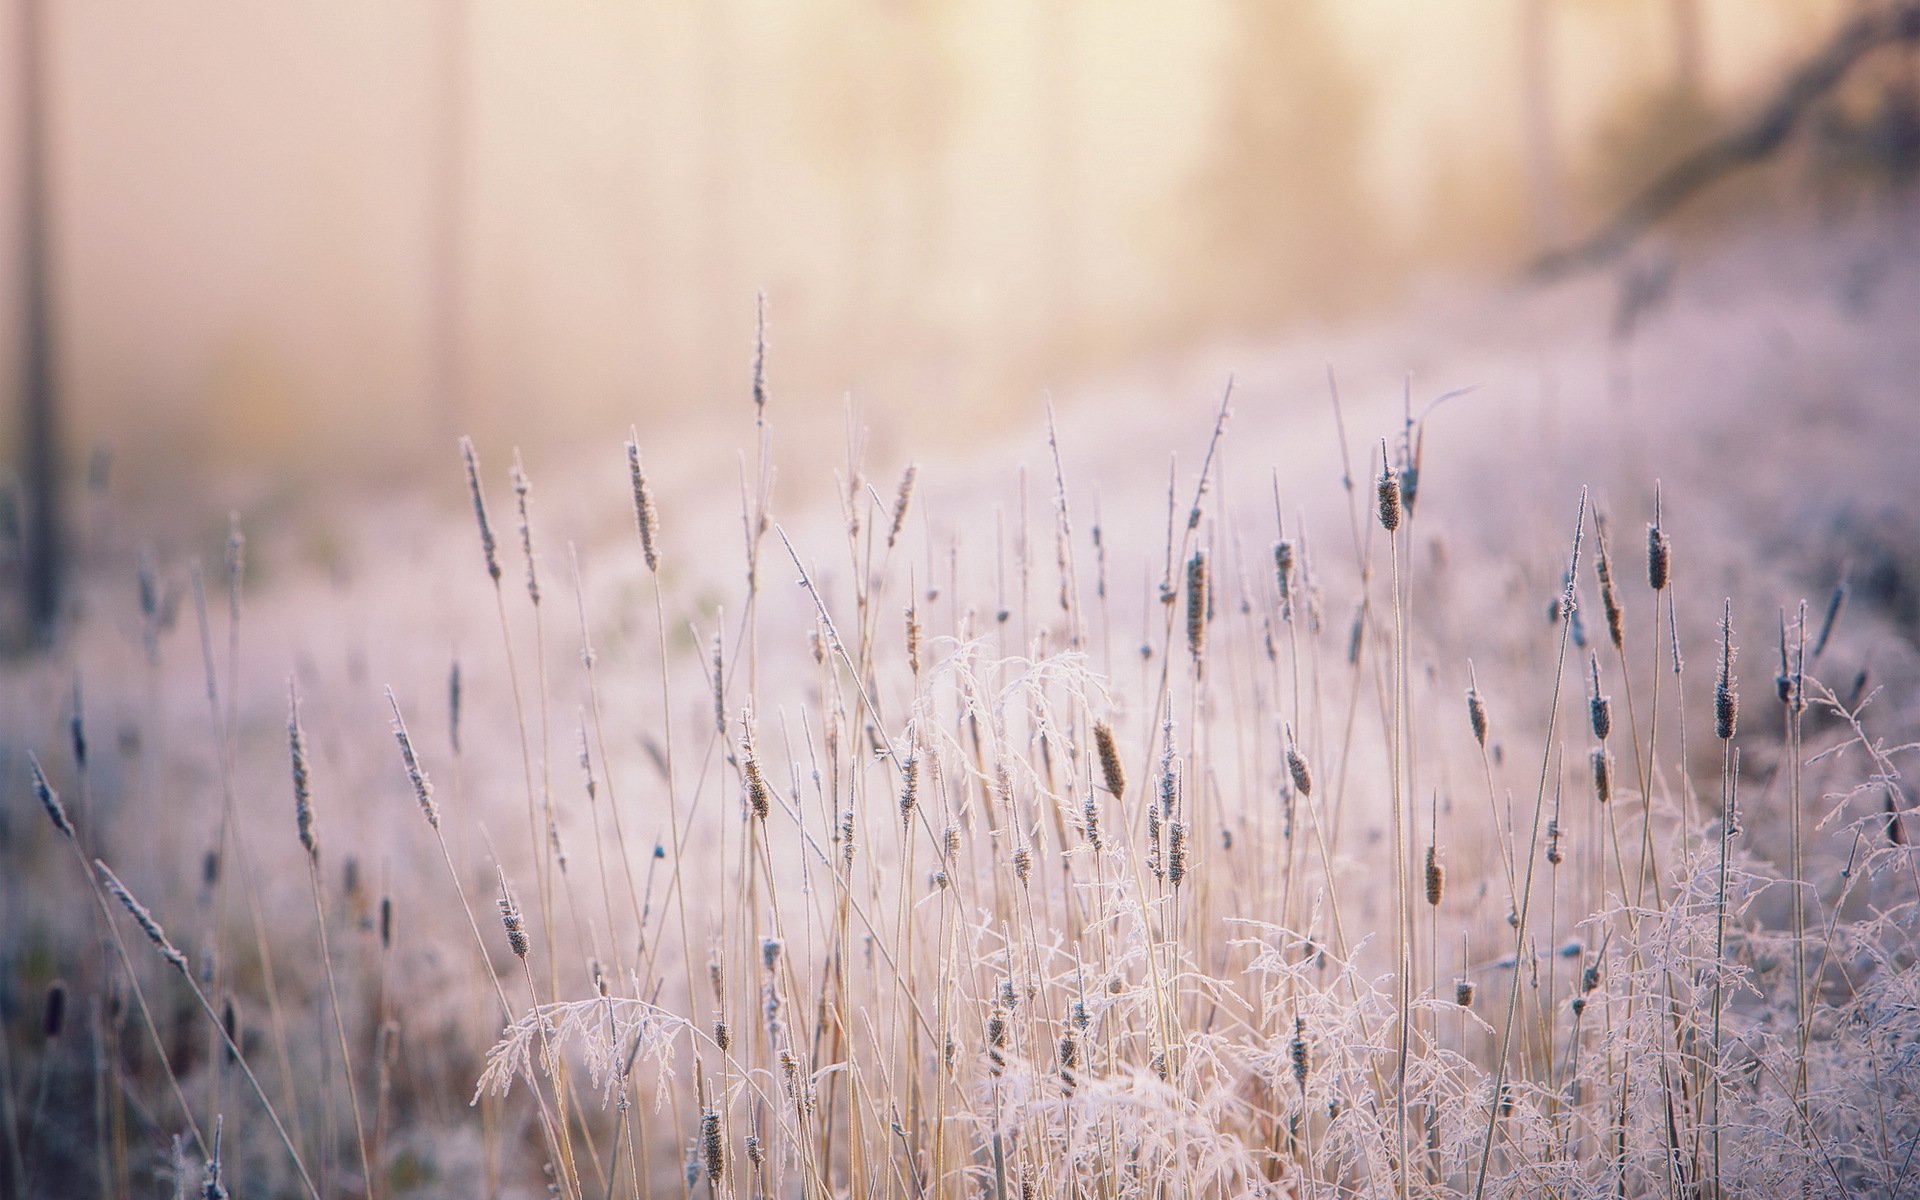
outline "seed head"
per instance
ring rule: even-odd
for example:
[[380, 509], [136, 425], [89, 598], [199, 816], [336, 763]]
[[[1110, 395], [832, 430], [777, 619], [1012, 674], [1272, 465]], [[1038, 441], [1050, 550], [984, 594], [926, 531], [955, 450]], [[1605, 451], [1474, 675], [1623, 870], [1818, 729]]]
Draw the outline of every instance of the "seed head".
[[1390, 534], [1397, 530], [1401, 520], [1402, 499], [1399, 478], [1386, 458], [1386, 442], [1382, 440], [1382, 471], [1376, 482], [1378, 518], [1382, 527]]
[[899, 809], [904, 827], [911, 823], [913, 813], [917, 804], [917, 796], [919, 767], [917, 755], [910, 750], [902, 765], [902, 786], [899, 798]]
[[299, 839], [310, 860], [318, 862], [317, 837], [313, 828], [313, 813], [311, 804], [309, 765], [303, 730], [300, 723], [297, 696], [290, 679], [289, 684], [289, 709], [288, 730], [296, 820]]
[[57, 792], [52, 788], [36, 755], [30, 750], [28, 756], [35, 794], [59, 833], [69, 839], [74, 839], [76, 834]]
[[1312, 789], [1312, 778], [1307, 762], [1292, 739], [1289, 728], [1286, 759], [1294, 788], [1301, 796], [1310, 796]]
[[1738, 713], [1737, 681], [1733, 677], [1731, 669], [1734, 653], [1731, 637], [1730, 598], [1725, 604], [1721, 626], [1721, 654], [1716, 678], [1715, 697], [1715, 736], [1724, 741], [1732, 738], [1736, 729]]
[[746, 801], [751, 814], [762, 821], [766, 820], [770, 812], [770, 792], [755, 756], [752, 733], [751, 712], [742, 712], [743, 735], [741, 743], [743, 784]]
[[93, 865], [103, 878], [109, 891], [136, 922], [148, 939], [161, 954], [164, 960], [185, 976], [190, 975], [189, 965], [185, 956], [172, 944], [159, 924], [151, 914], [131, 893], [102, 860], [96, 858]]
[[540, 603], [541, 597], [532, 542], [529, 506], [530, 482], [524, 471], [519, 451], [516, 447], [513, 464], [510, 469], [510, 481], [516, 497], [519, 524], [518, 528], [526, 561], [526, 583], [531, 602], [536, 608]]
[[1104, 722], [1098, 722], [1094, 728], [1095, 741], [1105, 789], [1117, 798], [1123, 795], [1125, 788], [1124, 770], [1111, 726]]
[[[439, 827], [439, 818], [431, 783], [419, 762], [392, 689], [388, 688], [386, 693], [393, 716], [393, 731], [401, 752], [403, 763], [418, 804], [430, 827], [437, 831]], [[458, 712], [458, 676], [456, 668], [452, 690], [454, 713]]]
[[901, 534], [914, 490], [917, 477], [917, 464], [909, 464], [906, 468], [897, 488], [887, 542], [887, 549], [893, 548]]
[[1431, 844], [1427, 847], [1425, 861], [1425, 894], [1428, 905], [1436, 908], [1440, 904], [1444, 894], [1445, 880], [1445, 866], [1439, 859], [1436, 845]]
[[1209, 606], [1208, 554], [1205, 548], [1196, 550], [1187, 567], [1186, 610], [1186, 631], [1190, 653], [1198, 670], [1204, 666], [1206, 630]]
[[1595, 746], [1591, 752], [1591, 767], [1596, 797], [1598, 802], [1604, 804], [1610, 802], [1612, 795], [1611, 757], [1604, 746]]
[[725, 1155], [724, 1134], [718, 1111], [710, 1108], [703, 1111], [701, 1119], [701, 1137], [705, 1158], [705, 1167], [709, 1180], [717, 1192], [724, 1180], [725, 1168]]
[[1454, 998], [1457, 1005], [1464, 1008], [1472, 1006], [1475, 994], [1475, 985], [1472, 980], [1463, 977], [1456, 979], [1455, 984]]
[[502, 878], [502, 893], [497, 902], [510, 947], [515, 956], [524, 959], [528, 956], [529, 943], [521, 913], [505, 886], [504, 878]]
[[1657, 594], [1669, 585], [1671, 551], [1670, 542], [1660, 523], [1660, 502], [1658, 489], [1656, 490], [1655, 519], [1648, 527], [1647, 542], [1647, 564], [1649, 585]]
[[1304, 1089], [1309, 1075], [1311, 1062], [1310, 1047], [1305, 1034], [1305, 1022], [1303, 1017], [1296, 1017], [1294, 1036], [1290, 1043], [1289, 1050], [1292, 1072], [1297, 1084]]
[[1168, 823], [1168, 846], [1167, 877], [1170, 884], [1176, 888], [1181, 885], [1187, 872], [1186, 841], [1186, 830], [1183, 822], [1176, 820]]
[[1471, 730], [1476, 741], [1483, 749], [1486, 745], [1488, 726], [1488, 719], [1484, 699], [1475, 686], [1470, 686], [1466, 694], [1466, 699]]
[[490, 578], [497, 586], [502, 575], [497, 556], [497, 547], [488, 516], [480, 480], [474, 448], [470, 438], [463, 436], [460, 440], [460, 447], [465, 467], [466, 475], [479, 529], [486, 568]]
[[49, 986], [46, 993], [43, 1020], [43, 1035], [46, 1040], [52, 1041], [60, 1037], [63, 1031], [66, 1006], [66, 986], [63, 981], [56, 979]]
[[1590, 726], [1596, 739], [1605, 742], [1611, 731], [1610, 697], [1601, 693], [1597, 654], [1590, 652], [1591, 684], [1589, 696]]
[[642, 544], [643, 554], [649, 571], [657, 574], [659, 568], [658, 545], [658, 519], [651, 491], [642, 468], [636, 430], [630, 430], [630, 437], [626, 445], [636, 523]]
[[1295, 545], [1290, 539], [1283, 538], [1275, 542], [1273, 550], [1281, 617], [1290, 621], [1292, 612], [1292, 582], [1295, 554]]
[[1019, 846], [1012, 853], [1012, 866], [1017, 879], [1023, 884], [1027, 882], [1030, 876], [1032, 868], [1032, 855], [1030, 849], [1025, 846]]

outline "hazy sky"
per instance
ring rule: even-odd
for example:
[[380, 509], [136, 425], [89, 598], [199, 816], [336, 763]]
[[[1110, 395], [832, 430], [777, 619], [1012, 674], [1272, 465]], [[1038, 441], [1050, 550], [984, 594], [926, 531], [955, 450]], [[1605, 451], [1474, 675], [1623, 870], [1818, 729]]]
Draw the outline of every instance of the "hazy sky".
[[[1232, 1], [824, 0], [820, 3], [287, 3], [49, 4], [57, 282], [63, 385], [90, 431], [137, 427], [152, 440], [228, 460], [366, 449], [352, 422], [380, 421], [388, 438], [425, 435], [431, 375], [433, 191], [448, 29], [461, 48], [457, 322], [468, 424], [535, 425], [550, 412], [607, 414], [717, 401], [742, 387], [756, 289], [771, 297], [786, 384], [814, 399], [852, 388], [977, 397], [1173, 328], [1206, 288], [1206, 165], [1236, 151], [1222, 142], [1221, 108], [1245, 39]], [[1356, 152], [1383, 245], [1419, 231], [1442, 178], [1506, 179], [1520, 152], [1518, 0], [1273, 0], [1276, 27], [1315, 41], [1274, 50], [1350, 73], [1365, 97]], [[1567, 171], [1624, 92], [1657, 85], [1673, 70], [1672, 0], [1551, 0], [1556, 105]], [[1708, 83], [1718, 96], [1742, 98], [1826, 34], [1842, 0], [1701, 0]], [[17, 182], [6, 157], [1, 208], [11, 230]], [[0, 116], [11, 145], [17, 96], [5, 91]], [[0, 26], [0, 55], [13, 62], [18, 29]]]

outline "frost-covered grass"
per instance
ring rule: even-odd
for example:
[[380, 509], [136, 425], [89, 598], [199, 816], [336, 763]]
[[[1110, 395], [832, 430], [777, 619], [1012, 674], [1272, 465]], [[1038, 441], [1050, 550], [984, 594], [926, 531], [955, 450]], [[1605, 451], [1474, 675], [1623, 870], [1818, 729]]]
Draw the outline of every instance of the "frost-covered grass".
[[[1912, 348], [1897, 337], [1913, 288], [1911, 247], [1872, 239], [1828, 245], [1797, 267], [1757, 253], [1683, 265], [1679, 297], [1630, 338], [1594, 339], [1600, 289], [1480, 305], [1505, 320], [1469, 337], [1453, 315], [1334, 348], [1427, 363], [1414, 385], [1325, 377], [1315, 346], [1260, 352], [1233, 390], [1160, 411], [1110, 385], [1015, 434], [1024, 466], [869, 453], [859, 432], [788, 430], [777, 385], [728, 417], [739, 454], [647, 429], [558, 474], [553, 511], [484, 453], [473, 464], [492, 548], [483, 552], [459, 460], [421, 464], [444, 513], [371, 516], [333, 585], [296, 564], [296, 533], [269, 531], [204, 569], [105, 548], [66, 646], [8, 673], [4, 983], [7, 1194], [141, 1194], [203, 1187], [212, 1157], [233, 1195], [883, 1196], [1657, 1196], [1901, 1194], [1920, 1188], [1915, 822], [1902, 772], [1915, 740], [1914, 548], [1898, 515]], [[1883, 299], [1860, 306], [1854, 263], [1878, 260]], [[96, 857], [156, 924], [136, 925]]]

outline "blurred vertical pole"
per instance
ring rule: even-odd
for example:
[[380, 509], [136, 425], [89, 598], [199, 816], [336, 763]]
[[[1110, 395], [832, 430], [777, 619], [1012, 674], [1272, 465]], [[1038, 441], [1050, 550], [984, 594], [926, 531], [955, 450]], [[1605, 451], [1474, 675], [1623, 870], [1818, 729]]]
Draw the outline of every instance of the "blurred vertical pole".
[[1553, 45], [1552, 0], [1518, 0], [1519, 6], [1524, 155], [1530, 217], [1536, 249], [1557, 245], [1562, 235], [1562, 213], [1557, 162], [1552, 60]]
[[[740, 375], [730, 368], [736, 353], [749, 345], [745, 337], [733, 335], [744, 328], [741, 319], [749, 309], [750, 296], [737, 294], [734, 264], [732, 190], [728, 175], [729, 155], [735, 152], [731, 67], [736, 31], [729, 17], [727, 0], [702, 0], [698, 34], [699, 77], [705, 86], [699, 93], [703, 120], [701, 176], [698, 186], [700, 208], [700, 301], [704, 312], [701, 344], [691, 357], [695, 365], [694, 377], [712, 387], [714, 396], [729, 396]], [[713, 370], [716, 354], [729, 368]]]
[[430, 274], [431, 308], [430, 421], [432, 434], [440, 448], [449, 448], [467, 420], [463, 350], [464, 280], [464, 179], [466, 168], [466, 0], [439, 0], [431, 36], [435, 53], [430, 185]]
[[1042, 286], [1047, 308], [1044, 318], [1045, 339], [1043, 368], [1050, 375], [1061, 369], [1077, 302], [1073, 199], [1073, 13], [1070, 0], [1041, 0], [1036, 4], [1039, 110], [1041, 208], [1040, 212], [1041, 262], [1047, 275]]
[[1675, 80], [1677, 90], [1686, 96], [1698, 96], [1703, 92], [1705, 80], [1705, 44], [1701, 0], [1670, 0], [1675, 52]]
[[49, 270], [50, 236], [46, 174], [45, 17], [41, 0], [19, 0], [20, 212], [20, 398], [24, 460], [23, 482], [27, 506], [23, 553], [26, 614], [35, 635], [44, 640], [53, 635], [60, 605], [63, 570], [61, 532], [62, 487]]

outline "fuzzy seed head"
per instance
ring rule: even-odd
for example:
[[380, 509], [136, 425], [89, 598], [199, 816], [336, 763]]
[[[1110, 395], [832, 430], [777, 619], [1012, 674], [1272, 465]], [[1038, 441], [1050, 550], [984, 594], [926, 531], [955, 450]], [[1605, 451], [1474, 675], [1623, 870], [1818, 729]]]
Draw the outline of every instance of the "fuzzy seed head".
[[1717, 738], [1724, 741], [1733, 738], [1737, 726], [1738, 710], [1737, 682], [1731, 670], [1734, 653], [1731, 634], [1730, 599], [1724, 607], [1721, 628], [1721, 655], [1716, 677], [1715, 698], [1715, 730]]
[[917, 478], [917, 464], [908, 464], [897, 487], [889, 532], [886, 544], [888, 549], [893, 548], [903, 530], [906, 517], [913, 494]]
[[74, 839], [76, 834], [58, 794], [51, 786], [37, 756], [30, 751], [28, 756], [35, 794], [58, 832], [67, 839]]
[[1378, 518], [1382, 527], [1390, 534], [1397, 530], [1401, 520], [1402, 500], [1399, 478], [1393, 468], [1384, 461], [1384, 442], [1382, 471], [1376, 482]]
[[502, 573], [498, 561], [496, 544], [488, 516], [478, 471], [477, 460], [471, 439], [463, 436], [460, 440], [460, 447], [464, 463], [467, 480], [479, 529], [485, 564], [489, 577], [496, 585], [501, 581]]
[[1604, 746], [1596, 746], [1591, 752], [1590, 759], [1595, 792], [1597, 801], [1603, 804], [1609, 803], [1612, 797], [1611, 757]]
[[1438, 907], [1444, 897], [1445, 881], [1445, 868], [1438, 856], [1437, 846], [1430, 844], [1426, 850], [1424, 879], [1426, 900], [1430, 907]]
[[1187, 567], [1186, 610], [1186, 631], [1190, 653], [1198, 670], [1204, 664], [1206, 629], [1209, 607], [1208, 555], [1205, 548], [1196, 550]]
[[650, 487], [641, 465], [636, 429], [630, 432], [630, 437], [626, 445], [636, 525], [642, 544], [643, 554], [649, 571], [657, 575], [659, 567], [658, 542], [658, 517]]
[[1291, 621], [1292, 616], [1292, 587], [1295, 553], [1294, 543], [1289, 539], [1282, 538], [1274, 544], [1275, 573], [1282, 619]]
[[511, 950], [517, 958], [525, 959], [529, 952], [529, 943], [521, 913], [511, 896], [504, 888], [497, 902], [498, 907]]
[[1289, 1047], [1289, 1054], [1293, 1075], [1297, 1084], [1304, 1089], [1309, 1075], [1311, 1063], [1311, 1054], [1305, 1031], [1305, 1022], [1303, 1017], [1295, 1017], [1295, 1033]]
[[1183, 822], [1176, 820], [1168, 823], [1168, 843], [1167, 876], [1169, 883], [1177, 889], [1184, 880], [1188, 869], [1186, 828]]
[[705, 1169], [710, 1182], [717, 1192], [724, 1180], [725, 1170], [725, 1154], [724, 1133], [718, 1111], [710, 1108], [703, 1111], [701, 1119], [701, 1139], [705, 1160]]
[[1471, 979], [1461, 978], [1455, 980], [1454, 998], [1457, 1005], [1463, 1008], [1472, 1007], [1475, 995], [1475, 984]]
[[1312, 791], [1312, 778], [1308, 764], [1296, 745], [1290, 739], [1286, 751], [1286, 760], [1294, 788], [1301, 796], [1310, 796]]
[[519, 533], [526, 563], [526, 584], [531, 603], [537, 608], [540, 604], [541, 596], [532, 541], [529, 505], [531, 486], [530, 481], [524, 471], [517, 448], [510, 471], [510, 481], [516, 497]]
[[[393, 731], [402, 756], [403, 763], [418, 804], [430, 827], [437, 831], [439, 827], [439, 817], [431, 782], [419, 762], [393, 693], [389, 687], [386, 694], [393, 714]], [[452, 708], [457, 726], [459, 679], [456, 667], [451, 686]]]
[[165, 961], [185, 976], [191, 975], [187, 959], [170, 941], [162, 928], [146, 907], [140, 903], [102, 860], [95, 858], [94, 867], [103, 879], [109, 891], [134, 920]]
[[764, 821], [770, 815], [770, 792], [754, 753], [750, 719], [743, 717], [743, 725], [746, 730], [741, 743], [743, 787], [745, 800], [749, 811], [754, 817]]
[[1484, 749], [1488, 732], [1488, 719], [1484, 699], [1475, 687], [1470, 687], [1466, 695], [1470, 728], [1477, 743]]
[[309, 766], [304, 734], [299, 718], [297, 698], [289, 684], [290, 709], [288, 731], [296, 822], [300, 843], [312, 861], [318, 861], [317, 837], [313, 828], [313, 812], [311, 803]]
[[48, 986], [43, 1015], [43, 1036], [48, 1042], [59, 1038], [63, 1032], [67, 993], [66, 986], [63, 981], [57, 979]]
[[902, 784], [899, 800], [899, 808], [903, 826], [910, 824], [917, 802], [919, 765], [917, 756], [910, 752], [902, 764]]
[[1103, 784], [1106, 790], [1117, 798], [1123, 796], [1125, 789], [1125, 779], [1124, 770], [1112, 728], [1106, 722], [1098, 722], [1094, 728], [1095, 743], [1102, 773]]

